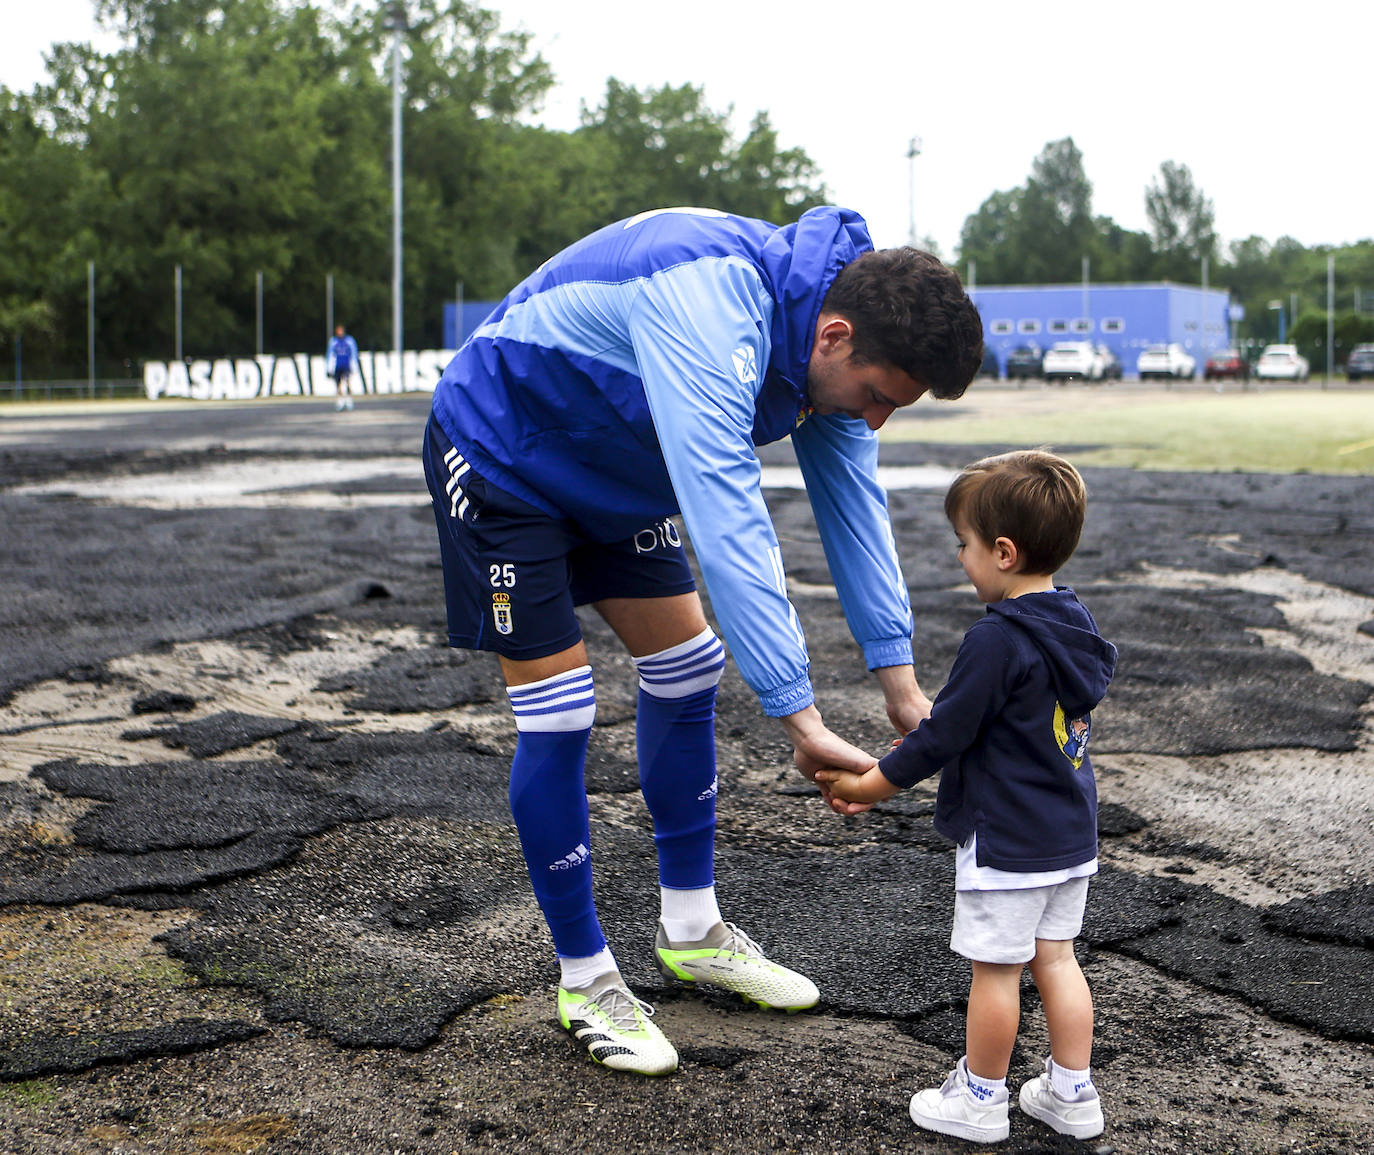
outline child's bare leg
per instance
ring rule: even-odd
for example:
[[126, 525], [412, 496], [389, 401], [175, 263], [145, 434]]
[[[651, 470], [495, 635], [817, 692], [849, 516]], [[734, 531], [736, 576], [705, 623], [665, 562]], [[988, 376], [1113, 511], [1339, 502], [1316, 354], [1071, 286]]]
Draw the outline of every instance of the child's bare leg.
[[968, 1068], [972, 1074], [988, 1080], [1005, 1079], [1019, 1024], [1021, 964], [993, 964], [974, 961], [972, 965], [973, 975], [970, 990], [966, 1023], [966, 1048]]
[[1076, 959], [1073, 940], [1062, 941], [1037, 939], [1035, 956], [1029, 965], [1045, 1011], [1052, 1056], [1056, 1064], [1069, 1069], [1085, 1070], [1090, 1067], [1093, 1035], [1093, 1004], [1089, 987]]

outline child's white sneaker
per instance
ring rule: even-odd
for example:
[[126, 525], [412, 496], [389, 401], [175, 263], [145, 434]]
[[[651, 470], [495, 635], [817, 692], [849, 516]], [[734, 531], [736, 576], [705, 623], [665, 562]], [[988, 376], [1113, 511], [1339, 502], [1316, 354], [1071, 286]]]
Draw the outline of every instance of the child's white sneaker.
[[1020, 1087], [1019, 1102], [1021, 1111], [1046, 1124], [1059, 1133], [1080, 1139], [1092, 1138], [1102, 1133], [1105, 1124], [1099, 1095], [1094, 1087], [1083, 1093], [1088, 1097], [1074, 1100], [1061, 1099], [1053, 1090], [1051, 1083], [1051, 1067], [1053, 1059], [1046, 1057], [1044, 1073], [1028, 1081]]
[[970, 1089], [966, 1057], [959, 1061], [941, 1088], [918, 1091], [910, 1100], [910, 1115], [914, 1123], [925, 1129], [978, 1142], [996, 1142], [1009, 1136], [1009, 1099], [1005, 1090], [999, 1091], [990, 1101], [980, 1101]]

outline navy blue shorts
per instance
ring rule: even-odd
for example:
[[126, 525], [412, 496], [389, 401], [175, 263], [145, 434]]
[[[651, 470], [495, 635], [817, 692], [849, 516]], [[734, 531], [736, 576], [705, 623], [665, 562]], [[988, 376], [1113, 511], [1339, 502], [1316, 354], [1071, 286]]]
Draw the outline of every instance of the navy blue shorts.
[[574, 607], [612, 598], [648, 598], [676, 596], [697, 588], [675, 524], [667, 518], [620, 542], [602, 543], [587, 538], [572, 522], [556, 518], [491, 484], [470, 467], [432, 416], [426, 430], [423, 461], [438, 531], [446, 597], [449, 644], [459, 648], [494, 651], [513, 660], [532, 660], [568, 649], [582, 638]]

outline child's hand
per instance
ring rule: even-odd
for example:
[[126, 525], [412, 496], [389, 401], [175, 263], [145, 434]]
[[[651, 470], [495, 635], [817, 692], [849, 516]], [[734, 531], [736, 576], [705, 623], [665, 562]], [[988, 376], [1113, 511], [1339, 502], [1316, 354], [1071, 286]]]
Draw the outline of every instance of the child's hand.
[[891, 797], [898, 792], [898, 788], [883, 775], [875, 761], [869, 769], [861, 774], [846, 771], [827, 769], [817, 771], [815, 779], [831, 807], [839, 813], [852, 814], [868, 808], [873, 804]]

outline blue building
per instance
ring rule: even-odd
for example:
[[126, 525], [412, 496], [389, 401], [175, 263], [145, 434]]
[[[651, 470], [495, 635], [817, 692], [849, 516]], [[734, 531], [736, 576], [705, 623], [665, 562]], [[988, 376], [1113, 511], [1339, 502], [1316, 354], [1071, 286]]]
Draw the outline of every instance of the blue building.
[[481, 301], [464, 301], [460, 303], [446, 302], [443, 307], [443, 347], [449, 349], [458, 349], [462, 343], [486, 318], [499, 302], [495, 300]]
[[1008, 352], [1017, 346], [1034, 343], [1044, 351], [1057, 341], [1087, 340], [1108, 346], [1119, 358], [1126, 374], [1134, 375], [1138, 355], [1148, 344], [1177, 343], [1196, 358], [1199, 375], [1207, 356], [1230, 345], [1230, 291], [1167, 283], [1073, 284], [1033, 286], [979, 286], [969, 289], [983, 319], [985, 342], [998, 358], [999, 372], [1004, 374]]

